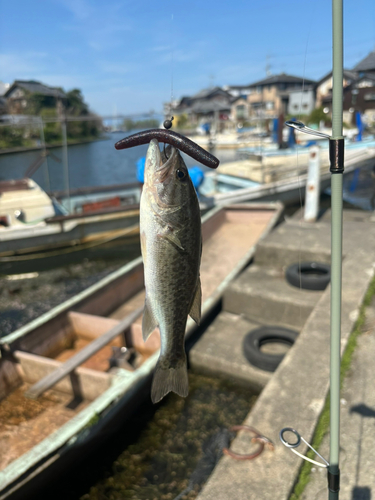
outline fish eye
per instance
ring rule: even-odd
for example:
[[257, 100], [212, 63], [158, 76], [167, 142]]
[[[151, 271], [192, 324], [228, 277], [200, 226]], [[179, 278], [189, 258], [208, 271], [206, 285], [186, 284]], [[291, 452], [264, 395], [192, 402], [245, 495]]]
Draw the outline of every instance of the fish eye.
[[183, 180], [186, 176], [186, 172], [180, 169], [177, 169], [176, 172], [177, 178], [181, 180]]

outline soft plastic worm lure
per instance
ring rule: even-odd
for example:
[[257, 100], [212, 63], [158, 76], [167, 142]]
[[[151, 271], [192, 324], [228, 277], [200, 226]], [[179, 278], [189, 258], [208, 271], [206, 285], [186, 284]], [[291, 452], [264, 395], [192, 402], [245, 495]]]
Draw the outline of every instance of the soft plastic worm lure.
[[119, 141], [115, 144], [115, 148], [118, 150], [130, 148], [132, 147], [149, 143], [152, 139], [156, 139], [160, 142], [170, 144], [206, 166], [213, 169], [217, 168], [219, 164], [219, 160], [214, 156], [189, 139], [182, 135], [169, 130], [159, 129], [152, 129], [140, 132], [127, 137]]

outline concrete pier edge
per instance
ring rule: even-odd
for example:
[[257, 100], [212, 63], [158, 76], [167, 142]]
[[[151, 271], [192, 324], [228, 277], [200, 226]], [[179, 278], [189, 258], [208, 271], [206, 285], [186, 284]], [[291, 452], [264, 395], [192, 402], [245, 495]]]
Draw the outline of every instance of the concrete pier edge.
[[[308, 442], [312, 441], [317, 424], [324, 407], [329, 389], [330, 286], [328, 287], [313, 310], [293, 347], [285, 357], [261, 394], [244, 423], [256, 428], [275, 443], [275, 452], [266, 450], [255, 461], [236, 461], [226, 456], [221, 459], [199, 496], [199, 500], [250, 499], [277, 500], [287, 500], [292, 493], [299, 476], [303, 461], [283, 446], [279, 440], [279, 432], [283, 427], [295, 427]], [[375, 255], [375, 224], [368, 221], [344, 221], [344, 240], [341, 354], [345, 351], [350, 336], [354, 329], [369, 286], [374, 275]], [[232, 445], [232, 449], [240, 453], [246, 453], [251, 446], [250, 437], [244, 432], [238, 434]], [[298, 450], [304, 454], [306, 450], [302, 445]], [[329, 223], [322, 231], [329, 232]], [[289, 231], [286, 224], [282, 231]]]

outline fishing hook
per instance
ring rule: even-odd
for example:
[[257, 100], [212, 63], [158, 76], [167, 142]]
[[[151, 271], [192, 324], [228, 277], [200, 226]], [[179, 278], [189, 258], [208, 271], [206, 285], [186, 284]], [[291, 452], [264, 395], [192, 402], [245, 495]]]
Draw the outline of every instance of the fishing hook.
[[[320, 467], [325, 468], [329, 468], [329, 462], [316, 451], [298, 432], [294, 429], [290, 427], [286, 427], [281, 430], [279, 436], [282, 443], [286, 447], [291, 449], [291, 451], [300, 457]], [[324, 464], [311, 459], [304, 455], [300, 453], [295, 449], [301, 444], [301, 440], [317, 455], [324, 461]], [[289, 432], [293, 433], [296, 437], [297, 441], [293, 443], [288, 442], [284, 437], [284, 432]]]
[[158, 129], [152, 129], [140, 132], [127, 137], [119, 141], [114, 145], [117, 150], [125, 149], [140, 145], [147, 144], [153, 139], [172, 145], [209, 168], [217, 168], [219, 164], [219, 160], [214, 156], [186, 137], [170, 130]]
[[255, 428], [245, 425], [236, 425], [238, 426], [233, 426], [228, 430], [231, 432], [236, 432], [240, 430], [246, 430], [255, 435], [254, 436], [251, 441], [259, 443], [259, 447], [256, 451], [251, 454], [240, 454], [233, 451], [227, 448], [223, 448], [223, 453], [235, 459], [240, 460], [250, 460], [255, 458], [260, 455], [263, 451], [266, 444], [273, 451], [274, 446], [271, 440], [259, 433]]

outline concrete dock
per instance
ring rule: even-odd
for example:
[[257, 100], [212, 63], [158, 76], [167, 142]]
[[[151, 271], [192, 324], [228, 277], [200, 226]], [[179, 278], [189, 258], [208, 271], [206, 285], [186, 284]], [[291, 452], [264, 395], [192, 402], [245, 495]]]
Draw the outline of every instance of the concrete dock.
[[[293, 490], [303, 461], [283, 446], [279, 440], [279, 431], [285, 427], [295, 427], [308, 442], [312, 441], [315, 428], [328, 394], [329, 384], [330, 290], [330, 285], [322, 292], [299, 290], [286, 282], [284, 276], [285, 269], [289, 264], [311, 260], [326, 263], [330, 262], [330, 212], [313, 225], [291, 219], [281, 224], [265, 239], [258, 244], [253, 264], [227, 289], [223, 299], [223, 311], [190, 352], [190, 362], [193, 369], [233, 379], [260, 392], [257, 402], [243, 423], [254, 427], [275, 443], [275, 451], [266, 450], [253, 461], [236, 461], [224, 455], [199, 495], [199, 500], [255, 499], [270, 500], [288, 500]], [[354, 327], [366, 292], [374, 274], [375, 258], [375, 221], [371, 214], [348, 210], [344, 212], [342, 323], [342, 353]], [[242, 352], [242, 338], [251, 329], [261, 324], [285, 326], [300, 332], [296, 341], [274, 373], [264, 371], [249, 365]], [[248, 434], [240, 431], [230, 447], [240, 453], [246, 453], [254, 447]], [[326, 475], [317, 473], [315, 491], [304, 498], [323, 498], [318, 492], [326, 489]], [[357, 478], [346, 479], [351, 489], [360, 476], [357, 472]], [[357, 448], [361, 446], [357, 429], [353, 446]], [[361, 408], [361, 398], [358, 393], [355, 400], [357, 408]], [[353, 499], [369, 499], [369, 496], [346, 496]], [[368, 371], [362, 369], [360, 378], [369, 377]], [[353, 411], [347, 418], [358, 418], [358, 412]], [[369, 399], [367, 404], [370, 409], [373, 401]], [[304, 447], [300, 446], [299, 451], [305, 453]], [[372, 356], [367, 356], [368, 366]]]

